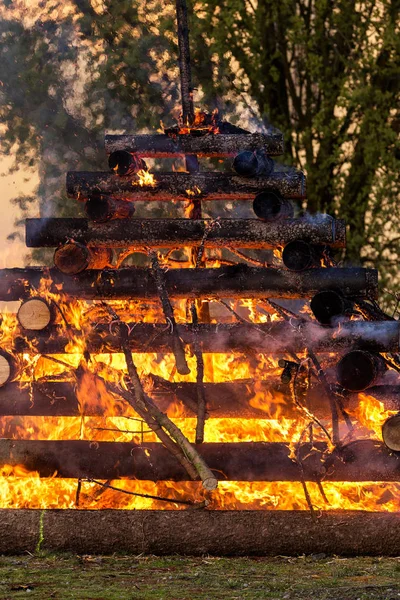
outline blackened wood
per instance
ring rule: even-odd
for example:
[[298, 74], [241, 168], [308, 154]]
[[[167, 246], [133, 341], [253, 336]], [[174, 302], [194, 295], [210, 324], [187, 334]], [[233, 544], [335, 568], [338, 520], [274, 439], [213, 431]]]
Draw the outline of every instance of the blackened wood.
[[85, 212], [89, 219], [96, 223], [104, 224], [106, 222], [117, 219], [123, 219], [126, 224], [126, 219], [132, 217], [135, 211], [135, 206], [133, 203], [121, 200], [117, 200], [105, 195], [92, 195], [85, 203]]
[[[0, 439], [0, 465], [23, 465], [26, 469], [39, 472], [43, 478], [57, 473], [57, 477], [112, 479], [120, 477], [134, 477], [142, 480], [159, 481], [163, 480], [184, 481], [189, 480], [186, 471], [162, 445], [157, 443], [146, 443], [142, 445], [114, 442], [92, 442], [79, 440], [56, 441]], [[219, 480], [246, 481], [297, 481], [301, 477], [299, 464], [290, 459], [290, 448], [284, 443], [242, 442], [238, 443], [204, 443], [194, 447]], [[325, 444], [315, 443], [313, 451], [310, 444], [303, 444], [300, 450], [305, 480], [312, 481], [322, 478], [327, 481], [400, 481], [400, 458], [389, 451], [383, 443], [365, 440], [351, 443], [343, 448], [337, 456], [333, 457], [328, 472], [324, 467], [324, 459], [322, 453], [326, 448]]]
[[160, 173], [154, 173], [156, 185], [147, 185], [139, 186], [137, 177], [119, 177], [108, 172], [67, 172], [67, 192], [69, 196], [82, 200], [93, 194], [103, 194], [126, 200], [143, 200], [170, 201], [174, 199], [187, 200], [190, 196], [188, 191], [195, 191], [203, 200], [253, 200], [255, 195], [265, 190], [277, 190], [283, 197], [303, 199], [306, 195], [305, 175], [300, 171], [292, 169], [285, 171], [275, 171], [270, 177], [249, 179], [234, 174], [217, 172], [208, 172], [192, 174], [182, 172]]
[[[228, 418], [257, 419], [274, 418], [277, 414], [289, 417], [299, 416], [299, 410], [294, 406], [288, 387], [269, 381], [239, 380], [228, 382], [203, 384], [208, 418]], [[46, 382], [34, 382], [31, 389], [14, 381], [0, 389], [0, 416], [75, 416], [82, 414], [89, 416], [101, 416], [107, 414], [107, 407], [101, 403], [97, 405], [91, 402], [80, 408], [77, 397], [75, 383], [63, 381], [50, 381]], [[175, 383], [153, 376], [154, 382], [151, 392], [152, 397], [159, 408], [164, 412], [177, 407], [175, 413], [185, 417], [194, 417], [197, 413], [197, 384], [190, 382], [181, 382]], [[364, 393], [382, 402], [386, 410], [400, 411], [400, 386], [390, 386], [382, 385], [369, 388]], [[327, 416], [328, 407], [320, 385], [316, 385], [310, 388], [307, 400], [307, 408], [318, 417], [322, 418]], [[358, 405], [360, 397], [356, 394], [350, 394], [344, 398], [345, 407], [354, 410]], [[267, 400], [263, 409], [252, 406], [256, 391], [260, 394], [264, 394]], [[125, 404], [123, 400], [112, 408], [121, 416], [126, 414]]]
[[[202, 511], [176, 510], [52, 510], [5, 509], [0, 511], [2, 534], [0, 538], [0, 554], [17, 554], [36, 553], [40, 530], [46, 532], [39, 548], [45, 552], [70, 552], [81, 555], [107, 555], [124, 553], [136, 556], [142, 555], [233, 556], [282, 556], [327, 555], [356, 556], [364, 555], [397, 557], [400, 544], [400, 521], [398, 513], [351, 510], [318, 511], [318, 519], [313, 520], [309, 511], [257, 510], [208, 510]], [[337, 598], [344, 596], [340, 590]]]
[[89, 247], [76, 241], [70, 241], [57, 248], [54, 254], [54, 263], [58, 270], [67, 275], [75, 275], [87, 269], [102, 269], [110, 266], [112, 259], [112, 250], [109, 248], [97, 248]]
[[194, 120], [194, 115], [193, 94], [191, 72], [189, 36], [188, 20], [186, 0], [176, 0], [176, 10], [178, 30], [179, 64], [180, 73], [181, 93], [182, 111], [183, 123], [190, 126]]
[[[219, 219], [218, 221], [181, 219], [124, 219], [99, 225], [84, 219], [64, 218], [26, 219], [26, 246], [31, 247], [55, 247], [69, 239], [99, 247], [126, 247], [138, 245], [166, 248], [170, 247], [199, 245], [204, 240], [204, 247], [218, 248], [225, 246], [237, 248], [252, 248], [267, 249], [283, 246], [294, 240], [302, 240], [318, 245], [325, 245], [334, 248], [344, 248], [346, 243], [346, 229], [344, 220], [327, 217], [319, 221], [305, 219], [288, 219], [284, 221], [265, 222], [258, 219]], [[124, 202], [129, 206], [133, 204]]]
[[355, 349], [345, 354], [341, 359], [337, 366], [337, 379], [339, 383], [343, 388], [352, 392], [360, 392], [373, 385], [383, 374], [387, 368], [383, 358], [378, 354], [359, 349]]
[[[233, 266], [203, 269], [170, 269], [165, 276], [168, 294], [172, 298], [258, 298], [308, 298], [319, 291], [329, 289], [340, 289], [344, 295], [354, 297], [377, 297], [378, 291], [377, 271], [373, 269], [351, 268], [315, 268], [301, 273], [291, 272], [283, 270], [254, 267], [239, 264]], [[77, 275], [66, 276], [54, 269], [49, 269], [38, 267], [30, 267], [23, 269], [0, 269], [0, 301], [17, 300], [29, 296], [32, 290], [38, 288], [41, 280], [50, 277], [51, 281], [51, 289], [63, 292], [71, 297], [90, 299], [108, 298], [131, 299], [157, 299], [158, 293], [150, 269], [133, 267], [119, 269], [87, 270]], [[62, 283], [62, 291], [57, 287]]]
[[226, 157], [235, 156], [239, 151], [248, 150], [264, 149], [268, 155], [274, 156], [283, 154], [284, 150], [283, 135], [277, 130], [272, 130], [266, 134], [259, 133], [243, 134], [210, 134], [203, 136], [182, 135], [170, 136], [164, 134], [152, 135], [105, 135], [105, 145], [107, 154], [121, 149], [137, 153], [143, 157], [160, 158], [188, 154], [193, 154], [204, 157]]

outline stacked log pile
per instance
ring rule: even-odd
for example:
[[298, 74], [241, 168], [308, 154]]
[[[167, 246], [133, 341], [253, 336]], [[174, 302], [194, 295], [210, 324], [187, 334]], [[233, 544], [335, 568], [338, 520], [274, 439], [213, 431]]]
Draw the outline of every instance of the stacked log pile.
[[[214, 490], [220, 481], [302, 481], [308, 499], [306, 482], [400, 481], [400, 463], [396, 450], [397, 421], [386, 426], [392, 447], [377, 439], [358, 439], [353, 414], [358, 411], [361, 391], [380, 402], [386, 410], [400, 410], [400, 385], [385, 379], [386, 369], [400, 370], [400, 324], [379, 310], [377, 272], [373, 269], [336, 267], [333, 254], [346, 247], [345, 221], [327, 215], [312, 217], [302, 214], [295, 202], [306, 198], [305, 175], [294, 169], [278, 169], [271, 158], [283, 154], [283, 135], [277, 130], [253, 134], [221, 121], [212, 130], [193, 126], [193, 102], [186, 94], [188, 72], [181, 63], [184, 126], [158, 135], [107, 135], [105, 141], [111, 171], [98, 173], [70, 172], [67, 176], [67, 194], [84, 204], [87, 218], [26, 220], [26, 246], [55, 248], [53, 268], [3, 269], [0, 273], [0, 301], [20, 301], [17, 330], [0, 355], [0, 419], [18, 416], [69, 417], [106, 415], [114, 400], [116, 416], [135, 414], [158, 441], [122, 442], [27, 439], [14, 433], [0, 440], [0, 466], [21, 466], [44, 477], [111, 480], [126, 477], [149, 481], [200, 481], [207, 492]], [[243, 420], [274, 418], [274, 414], [295, 419], [306, 414], [307, 427], [297, 440], [210, 443], [203, 440], [208, 420], [239, 418]], [[205, 354], [239, 353], [242, 361], [256, 361], [259, 355], [280, 357], [278, 377], [215, 383], [205, 380]], [[24, 355], [38, 355], [65, 365], [61, 356], [76, 351], [78, 340], [81, 363], [67, 377], [28, 381], [23, 369]], [[144, 219], [134, 216], [136, 202], [151, 202], [179, 200], [192, 201], [192, 218]], [[137, 368], [137, 354], [172, 354], [178, 374], [191, 376], [191, 381], [168, 380], [148, 372], [145, 379]], [[252, 201], [253, 218], [203, 218], [203, 202]], [[83, 328], [66, 321], [62, 303], [79, 300], [102, 310], [101, 319], [88, 319]], [[92, 367], [94, 354], [122, 354], [125, 363], [117, 381]], [[158, 312], [152, 323], [133, 313], [124, 319], [116, 307], [119, 302], [156, 303]], [[185, 158], [186, 172], [146, 172], [145, 159]], [[199, 172], [197, 157], [234, 159], [232, 172]], [[168, 416], [178, 406], [180, 418], [197, 421], [194, 444]], [[89, 372], [101, 392], [93, 403], [82, 401], [82, 381]], [[137, 251], [146, 256], [147, 266], [119, 266], [117, 251], [123, 256]], [[165, 269], [170, 251], [185, 248], [189, 258], [182, 268]], [[218, 266], [207, 265], [207, 252], [223, 249], [235, 256], [234, 264], [225, 264], [223, 251]], [[249, 300], [264, 313], [264, 322], [255, 322], [239, 301]], [[229, 311], [223, 319], [209, 312], [213, 302]], [[266, 263], [261, 257], [264, 250], [275, 250], [280, 257]], [[185, 302], [186, 318], [178, 317], [176, 308], [178, 300]], [[269, 400], [267, 408], [254, 400], [260, 396]], [[322, 440], [314, 441], [314, 430], [322, 431]], [[185, 46], [181, 46], [181, 62], [185, 60]]]

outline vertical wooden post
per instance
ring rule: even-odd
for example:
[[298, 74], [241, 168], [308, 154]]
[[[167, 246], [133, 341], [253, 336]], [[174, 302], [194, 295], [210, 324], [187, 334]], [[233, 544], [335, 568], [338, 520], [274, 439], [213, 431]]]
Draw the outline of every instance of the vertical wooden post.
[[191, 73], [189, 38], [189, 33], [187, 13], [187, 7], [186, 0], [176, 0], [176, 7], [178, 30], [179, 60], [181, 87], [182, 111], [184, 124], [192, 125], [194, 119], [194, 112], [193, 95]]

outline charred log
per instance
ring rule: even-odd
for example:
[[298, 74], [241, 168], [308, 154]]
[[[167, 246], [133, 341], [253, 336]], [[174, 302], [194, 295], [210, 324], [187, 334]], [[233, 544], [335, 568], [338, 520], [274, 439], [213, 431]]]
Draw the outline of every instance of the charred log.
[[119, 151], [112, 152], [109, 157], [108, 162], [111, 171], [115, 173], [120, 176], [124, 176], [136, 174], [139, 170], [147, 170], [147, 166], [143, 159], [142, 159], [136, 155], [131, 153], [124, 150], [117, 150]]
[[[124, 219], [124, 223], [126, 224], [125, 219], [132, 217], [135, 211], [135, 207], [133, 203], [122, 200], [116, 200], [108, 196], [100, 195], [94, 195], [89, 197], [85, 204], [85, 212], [89, 219], [96, 223], [105, 223], [111, 220]], [[60, 219], [54, 219], [54, 221], [60, 221]], [[73, 238], [77, 241], [82, 241], [79, 239]], [[83, 219], [79, 221], [85, 222]], [[68, 238], [68, 234], [64, 237]]]
[[[58, 477], [77, 478], [115, 479], [121, 477], [134, 477], [141, 480], [158, 481], [164, 480], [177, 481], [187, 481], [188, 476], [185, 470], [161, 444], [155, 443], [136, 444], [112, 442], [95, 442], [76, 440], [66, 441], [16, 440], [0, 439], [0, 465], [23, 465], [26, 469], [39, 472], [42, 477], [53, 476], [56, 472]], [[194, 447], [220, 480], [243, 481], [297, 481], [302, 477], [299, 464], [291, 459], [289, 446], [284, 443], [243, 442], [226, 444], [204, 443]], [[337, 456], [332, 456], [328, 472], [324, 467], [325, 443], [303, 444], [299, 452], [302, 462], [305, 481], [314, 481], [322, 479], [328, 481], [400, 481], [400, 458], [392, 453], [383, 443], [367, 440], [350, 443], [343, 447]]]
[[[95, 247], [109, 247], [146, 246], [157, 247], [196, 246], [204, 242], [205, 247], [218, 248], [222, 246], [267, 249], [285, 245], [294, 240], [303, 240], [311, 243], [340, 248], [345, 247], [346, 239], [345, 221], [329, 217], [317, 223], [306, 219], [288, 219], [284, 221], [264, 222], [257, 219], [221, 219], [215, 222], [208, 220], [170, 219], [133, 219], [117, 221], [99, 226], [84, 219], [64, 218], [26, 219], [26, 242], [28, 247], [55, 247], [71, 238], [80, 243], [93, 245]], [[90, 218], [99, 222], [113, 218], [120, 218], [121, 213], [119, 208], [124, 209], [134, 207], [134, 203], [123, 201], [117, 202], [108, 197], [100, 196], [89, 199], [86, 203], [86, 211], [90, 210]], [[118, 203], [118, 210], [114, 210], [114, 205]]]
[[62, 273], [68, 275], [75, 275], [89, 269], [103, 269], [110, 266], [112, 259], [112, 251], [108, 248], [95, 248], [89, 247], [77, 242], [69, 242], [56, 249], [54, 256], [54, 263], [57, 269]]
[[193, 174], [178, 172], [155, 174], [155, 185], [139, 185], [139, 180], [135, 177], [121, 177], [105, 172], [67, 172], [67, 192], [69, 196], [82, 200], [93, 194], [100, 194], [111, 195], [117, 199], [130, 200], [144, 200], [169, 201], [175, 199], [187, 200], [190, 195], [190, 191], [197, 193], [203, 200], [252, 200], [255, 194], [267, 190], [278, 191], [283, 197], [300, 199], [305, 197], [305, 177], [301, 171], [291, 170], [287, 171], [276, 171], [268, 177], [249, 179], [227, 173], [209, 172]]
[[269, 177], [272, 173], [274, 169], [274, 162], [264, 150], [257, 150], [253, 152], [249, 151], [242, 151], [236, 156], [233, 162], [233, 168], [240, 177]]
[[189, 135], [180, 135], [170, 136], [162, 134], [156, 135], [105, 135], [105, 145], [107, 153], [122, 150], [138, 153], [138, 156], [156, 158], [171, 157], [179, 155], [192, 154], [202, 157], [226, 157], [235, 156], [239, 151], [262, 149], [268, 154], [274, 156], [284, 154], [283, 135], [277, 130], [272, 130], [268, 134], [254, 133], [227, 135], [229, 134], [211, 134], [201, 137], [197, 137]]
[[[336, 328], [325, 328], [316, 323], [291, 320], [253, 325], [249, 323], [226, 323], [216, 324], [200, 323], [196, 326], [190, 323], [176, 325], [176, 332], [184, 344], [193, 345], [197, 340], [204, 353], [244, 352], [279, 354], [301, 352], [308, 348], [316, 352], [348, 351], [354, 349], [372, 352], [398, 352], [400, 348], [399, 334], [400, 330], [400, 322], [383, 322], [371, 324], [363, 321], [351, 321], [341, 324]], [[169, 330], [161, 323], [142, 323], [134, 322], [128, 324], [130, 329], [129, 340], [131, 351], [136, 353], [159, 352], [171, 352], [172, 344]], [[34, 347], [39, 353], [50, 354], [64, 353], [70, 339], [58, 328], [51, 332], [26, 336], [26, 342], [22, 336], [15, 339], [14, 349], [16, 353], [25, 352], [29, 347]], [[119, 337], [107, 324], [97, 323], [95, 328], [85, 334], [88, 352], [119, 352]], [[81, 333], [76, 331], [71, 333], [78, 337]]]
[[[322, 290], [339, 289], [347, 296], [356, 297], [378, 297], [377, 271], [373, 269], [351, 268], [318, 268], [299, 273], [276, 269], [253, 267], [239, 264], [234, 266], [204, 269], [171, 269], [165, 275], [167, 292], [171, 298], [227, 298], [231, 297], [250, 298], [307, 298]], [[16, 300], [30, 296], [31, 290], [38, 287], [42, 279], [52, 278], [51, 289], [61, 291], [58, 286], [62, 283], [62, 292], [72, 297], [90, 299], [101, 298], [154, 299], [159, 297], [150, 269], [133, 267], [120, 269], [86, 270], [79, 274], [66, 277], [56, 269], [30, 267], [23, 269], [0, 269], [0, 301]]]
[[268, 222], [280, 221], [293, 218], [294, 212], [294, 208], [290, 200], [284, 198], [278, 193], [274, 191], [260, 192], [255, 198], [253, 202], [253, 210], [258, 218]]
[[[208, 418], [228, 418], [259, 419], [274, 418], [278, 415], [289, 417], [295, 417], [299, 415], [298, 409], [294, 404], [287, 387], [268, 381], [257, 381], [255, 386], [254, 380], [239, 380], [225, 383], [203, 383]], [[65, 417], [82, 415], [89, 416], [106, 416], [108, 409], [100, 400], [98, 404], [91, 401], [86, 405], [78, 402], [76, 385], [66, 381], [41, 381], [27, 385], [11, 382], [0, 388], [0, 416], [61, 416]], [[188, 418], [197, 416], [197, 383], [187, 382], [175, 383], [153, 376], [152, 397], [159, 408], [164, 412], [173, 409], [175, 413]], [[386, 410], [400, 410], [400, 386], [381, 386], [368, 387], [367, 394], [382, 402]], [[327, 418], [329, 410], [321, 385], [316, 385], [309, 389], [306, 407], [319, 418]], [[358, 394], [349, 394], [343, 398], [344, 405], [351, 411], [357, 408], [359, 401]], [[113, 415], [123, 416], [127, 414], [127, 403], [122, 400], [113, 407]], [[257, 391], [258, 395], [265, 394], [265, 401], [260, 401], [257, 408], [252, 404]]]
[[373, 385], [386, 370], [386, 366], [382, 357], [367, 351], [366, 350], [353, 350], [342, 357], [337, 366], [337, 379], [339, 384], [345, 389], [353, 392], [362, 391]]
[[322, 291], [316, 294], [311, 300], [310, 307], [314, 315], [318, 322], [324, 325], [331, 325], [334, 319], [344, 315], [352, 310], [353, 304], [351, 301], [345, 299], [340, 293], [333, 290], [328, 291]]
[[282, 254], [282, 262], [287, 269], [297, 272], [318, 266], [322, 256], [322, 250], [313, 246], [307, 242], [302, 240], [295, 240], [288, 243], [284, 248]]

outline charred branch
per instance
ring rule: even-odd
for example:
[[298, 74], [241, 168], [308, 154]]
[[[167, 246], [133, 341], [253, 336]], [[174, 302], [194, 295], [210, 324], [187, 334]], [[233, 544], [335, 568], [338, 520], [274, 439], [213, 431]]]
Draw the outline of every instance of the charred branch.
[[[240, 264], [232, 266], [204, 269], [170, 269], [165, 275], [166, 288], [170, 297], [191, 299], [204, 298], [307, 298], [323, 290], [340, 289], [344, 295], [354, 297], [377, 297], [378, 290], [377, 271], [373, 269], [351, 268], [317, 268], [299, 273], [278, 269], [258, 268]], [[158, 299], [158, 292], [150, 269], [133, 267], [119, 269], [87, 270], [77, 275], [65, 276], [56, 269], [30, 267], [23, 269], [0, 269], [0, 301], [16, 300], [28, 297], [34, 289], [38, 288], [42, 279], [51, 279], [51, 289], [61, 292], [58, 284], [62, 284], [62, 292], [76, 298], [95, 299], [146, 299]]]
[[155, 185], [140, 185], [136, 177], [119, 177], [108, 172], [67, 172], [67, 192], [69, 196], [82, 200], [94, 194], [100, 194], [111, 195], [117, 199], [132, 200], [145, 200], [168, 201], [175, 199], [187, 200], [190, 196], [190, 190], [205, 200], [252, 200], [256, 194], [266, 190], [278, 191], [283, 197], [300, 199], [305, 197], [305, 178], [303, 172], [292, 169], [287, 171], [276, 171], [268, 177], [250, 179], [227, 173], [209, 172], [191, 174], [182, 172], [160, 173], [154, 173]]
[[[134, 477], [141, 480], [158, 481], [188, 481], [188, 476], [185, 470], [161, 444], [149, 443], [138, 445], [130, 443], [100, 442], [93, 444], [89, 441], [73, 440], [68, 441], [16, 440], [0, 439], [0, 465], [22, 465], [30, 471], [38, 471], [41, 477], [48, 477], [57, 473], [57, 477], [74, 478], [115, 479], [121, 477]], [[298, 481], [301, 477], [299, 464], [291, 459], [289, 446], [284, 443], [243, 442], [239, 443], [204, 443], [194, 447], [196, 451], [220, 480], [243, 481]], [[400, 458], [392, 453], [383, 443], [366, 440], [354, 442], [343, 447], [338, 455], [333, 457], [328, 472], [324, 467], [323, 453], [327, 449], [325, 444], [319, 443], [301, 445], [300, 452], [305, 481], [316, 481], [322, 479], [329, 481], [400, 481]]]
[[236, 156], [233, 162], [233, 168], [240, 177], [269, 177], [272, 173], [274, 169], [274, 162], [264, 150], [257, 150], [253, 152], [249, 151], [242, 151]]
[[169, 136], [164, 134], [154, 135], [105, 135], [105, 145], [107, 153], [123, 150], [130, 152], [134, 152], [143, 157], [159, 158], [179, 156], [187, 154], [197, 155], [201, 157], [226, 157], [235, 156], [238, 152], [246, 150], [253, 151], [262, 148], [268, 155], [276, 156], [284, 153], [283, 136], [277, 129], [265, 134], [258, 133], [238, 134], [211, 134], [199, 137], [188, 135], [181, 135]]
[[[219, 248], [223, 246], [238, 248], [250, 248], [269, 249], [278, 246], [284, 246], [294, 240], [302, 240], [313, 244], [330, 246], [334, 248], [344, 248], [346, 241], [345, 221], [328, 217], [318, 222], [306, 219], [287, 219], [283, 221], [266, 222], [256, 219], [220, 219], [216, 221], [209, 220], [169, 219], [126, 219], [99, 225], [83, 219], [66, 218], [26, 219], [26, 243], [28, 247], [55, 247], [69, 239], [99, 247], [112, 247], [146, 246], [167, 248], [179, 246], [194, 247], [204, 242], [204, 246], [210, 248]], [[108, 219], [109, 214], [115, 215], [113, 210], [109, 211], [109, 206], [113, 207], [116, 201], [109, 198], [103, 203], [102, 197], [92, 198], [86, 202], [86, 211], [89, 207], [92, 220]], [[118, 201], [122, 208], [133, 207], [134, 203]]]

